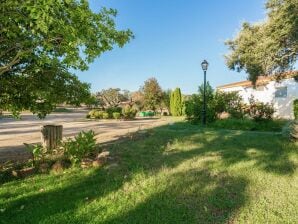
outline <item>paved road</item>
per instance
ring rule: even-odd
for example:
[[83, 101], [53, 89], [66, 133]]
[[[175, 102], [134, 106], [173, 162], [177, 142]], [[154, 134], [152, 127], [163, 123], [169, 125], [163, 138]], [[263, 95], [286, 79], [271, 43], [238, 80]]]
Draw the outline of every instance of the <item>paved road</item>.
[[28, 154], [25, 149], [23, 143], [36, 143], [40, 142], [40, 129], [42, 125], [55, 123], [63, 125], [63, 137], [70, 137], [75, 135], [82, 130], [94, 130], [97, 135], [97, 140], [99, 143], [115, 139], [120, 136], [139, 129], [143, 129], [161, 125], [168, 123], [168, 119], [138, 119], [131, 121], [117, 121], [113, 120], [105, 121], [88, 121], [84, 118], [86, 114], [85, 112], [76, 112], [74, 113], [53, 113], [43, 120], [39, 120], [35, 116], [27, 114], [28, 115], [23, 115], [21, 120], [15, 120], [11, 118], [6, 118], [0, 119], [0, 162], [24, 158], [24, 159], [28, 158]]

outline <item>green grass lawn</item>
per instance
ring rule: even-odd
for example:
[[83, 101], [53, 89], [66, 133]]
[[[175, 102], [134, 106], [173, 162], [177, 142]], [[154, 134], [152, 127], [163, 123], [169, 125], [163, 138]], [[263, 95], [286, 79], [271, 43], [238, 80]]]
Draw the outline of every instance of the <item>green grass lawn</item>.
[[240, 130], [255, 131], [265, 131], [278, 132], [282, 131], [282, 129], [288, 121], [286, 120], [273, 120], [255, 121], [250, 119], [244, 118], [246, 119], [241, 119], [227, 118], [229, 119], [218, 120], [208, 125], [210, 126], [210, 127], [222, 129]]
[[287, 142], [279, 133], [219, 130], [209, 128], [204, 130], [182, 122], [173, 125], [165, 126], [150, 131], [148, 137], [115, 145], [109, 149], [113, 157], [113, 161], [101, 169], [70, 169], [61, 174], [39, 175], [22, 180], [9, 182], [0, 185], [0, 223], [123, 223], [228, 223], [298, 223], [298, 175], [296, 169], [298, 163], [297, 144]]

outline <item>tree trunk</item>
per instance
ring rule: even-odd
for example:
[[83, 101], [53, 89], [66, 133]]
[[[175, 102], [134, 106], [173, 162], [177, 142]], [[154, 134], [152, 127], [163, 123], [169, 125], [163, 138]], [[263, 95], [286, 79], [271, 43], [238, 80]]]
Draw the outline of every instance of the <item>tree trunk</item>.
[[62, 136], [63, 126], [61, 125], [43, 125], [41, 129], [41, 140], [43, 147], [47, 148], [48, 150], [52, 150], [56, 148], [61, 141], [62, 140]]

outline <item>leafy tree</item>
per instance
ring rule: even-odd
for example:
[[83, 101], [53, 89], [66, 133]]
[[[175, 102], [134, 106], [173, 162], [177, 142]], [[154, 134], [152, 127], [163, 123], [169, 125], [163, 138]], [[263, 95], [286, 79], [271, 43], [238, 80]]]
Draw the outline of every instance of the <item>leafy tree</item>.
[[[188, 99], [185, 103], [185, 113], [187, 117], [187, 119], [194, 123], [198, 123], [200, 122], [202, 118], [203, 100], [204, 88], [203, 83], [199, 88], [199, 92], [198, 94], [194, 94], [190, 97]], [[206, 101], [207, 109], [206, 113], [207, 117], [207, 122], [213, 122], [216, 118], [215, 104], [214, 97], [214, 91], [208, 81], [206, 84]]]
[[15, 117], [18, 117], [21, 110], [28, 109], [39, 116], [39, 118], [43, 118], [54, 109], [57, 104], [64, 103], [75, 105], [77, 105], [88, 100], [90, 96], [90, 84], [80, 82], [77, 77], [71, 74], [65, 69], [57, 67], [44, 66], [43, 69], [34, 73], [19, 75], [11, 75], [7, 73], [0, 75], [0, 108], [11, 111]]
[[150, 79], [146, 80], [142, 89], [144, 96], [144, 107], [147, 109], [155, 111], [158, 106], [161, 103], [162, 99], [162, 90], [158, 82], [155, 78], [148, 78]]
[[122, 93], [120, 88], [110, 88], [108, 89], [104, 89], [97, 93], [97, 98], [102, 102], [103, 102], [102, 106], [107, 107], [117, 107], [121, 102], [126, 101], [129, 99]]
[[256, 81], [258, 76], [266, 74], [279, 73], [292, 69], [297, 60], [298, 52], [298, 0], [268, 0], [266, 4], [267, 12], [267, 18], [265, 22], [253, 24], [250, 24], [246, 22], [243, 24], [242, 28], [235, 38], [226, 42], [230, 50], [229, 54], [226, 55], [226, 61], [227, 65], [230, 69], [239, 71], [243, 70], [249, 74], [249, 79], [254, 82]]
[[[17, 0], [10, 0], [8, 1], [1, 1], [0, 26], [0, 104], [0, 108], [12, 110], [15, 114], [24, 109], [28, 109], [34, 112], [39, 111], [41, 106], [41, 113], [50, 112], [57, 102], [61, 102], [65, 97], [60, 95], [57, 99], [55, 92], [59, 92], [62, 87], [67, 98], [75, 98], [76, 103], [83, 97], [78, 97], [81, 93], [74, 93], [75, 89], [84, 93], [88, 89], [88, 85], [80, 82], [75, 76], [68, 72], [68, 68], [86, 70], [91, 62], [105, 51], [112, 50], [114, 45], [122, 46], [128, 42], [132, 36], [131, 30], [116, 30], [116, 25], [114, 19], [117, 13], [116, 10], [103, 8], [100, 12], [96, 13], [91, 10], [87, 0], [75, 1], [77, 0], [68, 0], [64, 1], [58, 0], [39, 1], [25, 0], [21, 1]], [[46, 84], [51, 84], [47, 87], [46, 88]]]
[[171, 114], [174, 116], [182, 116], [183, 106], [183, 102], [180, 88], [176, 88], [171, 94], [170, 102], [171, 110]]
[[130, 98], [131, 96], [131, 101], [133, 102], [135, 107], [139, 110], [142, 110], [144, 107], [144, 93], [141, 91], [136, 91], [132, 93], [131, 92]]
[[171, 91], [170, 89], [169, 89], [164, 91], [163, 90], [162, 97], [161, 108], [161, 109], [165, 108], [170, 112], [171, 109], [170, 108]]
[[230, 92], [216, 91], [215, 95], [214, 96], [214, 108], [217, 114], [218, 113], [219, 114], [225, 112], [229, 113], [231, 117], [236, 118], [243, 118], [245, 114], [244, 107], [244, 103], [242, 98], [239, 94], [238, 92]]
[[243, 70], [250, 76], [248, 77], [251, 81], [255, 82], [258, 76], [265, 73], [266, 70], [268, 70], [267, 64], [265, 60], [266, 59], [267, 49], [263, 49], [263, 45], [258, 44], [264, 37], [264, 33], [262, 25], [251, 25], [247, 23], [244, 23], [241, 30], [238, 35], [234, 40], [230, 40], [226, 42], [230, 50], [230, 54], [226, 55], [226, 62], [229, 69], [240, 71]]
[[96, 108], [100, 106], [101, 104], [102, 106], [102, 101], [101, 103], [100, 99], [97, 98], [95, 94], [93, 94], [89, 97], [90, 98], [86, 100], [85, 103], [88, 108]]

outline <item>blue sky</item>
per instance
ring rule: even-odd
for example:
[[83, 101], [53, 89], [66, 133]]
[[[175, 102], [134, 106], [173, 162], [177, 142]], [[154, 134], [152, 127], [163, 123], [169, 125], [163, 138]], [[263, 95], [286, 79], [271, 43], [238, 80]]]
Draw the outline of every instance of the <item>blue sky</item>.
[[112, 51], [105, 53], [91, 64], [89, 70], [85, 72], [75, 71], [81, 80], [91, 83], [93, 93], [104, 88], [117, 87], [133, 91], [138, 90], [145, 80], [151, 77], [156, 77], [163, 89], [180, 87], [183, 93], [188, 94], [196, 92], [203, 79], [203, 75], [200, 64], [203, 59], [207, 59], [211, 63], [206, 77], [214, 87], [223, 84], [246, 79], [246, 74], [228, 70], [225, 65], [223, 55], [228, 51], [223, 41], [234, 36], [239, 29], [243, 21], [255, 22], [264, 19], [265, 15], [264, 0], [193, 0], [90, 0], [90, 7], [97, 12], [101, 6], [111, 7], [117, 9], [119, 14], [116, 19], [118, 29], [129, 28], [134, 32], [135, 38], [122, 49], [116, 48]]

